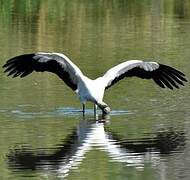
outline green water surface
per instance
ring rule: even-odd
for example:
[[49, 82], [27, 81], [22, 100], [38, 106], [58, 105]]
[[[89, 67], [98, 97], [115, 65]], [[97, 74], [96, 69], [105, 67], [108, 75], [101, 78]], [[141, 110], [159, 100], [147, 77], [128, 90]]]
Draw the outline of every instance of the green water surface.
[[[145, 80], [134, 78], [122, 80], [106, 92], [104, 100], [113, 109], [107, 123], [98, 125], [93, 116], [93, 104], [87, 103], [87, 114], [84, 119], [80, 111], [82, 107], [76, 95], [55, 75], [48, 73], [34, 73], [22, 79], [18, 78], [13, 79], [4, 75], [2, 67], [0, 69], [0, 179], [53, 179], [98, 179], [103, 180], [107, 179], [150, 180], [156, 179], [177, 180], [185, 180], [190, 179], [190, 107], [190, 91], [188, 82], [178, 90], [161, 89], [150, 80]], [[98, 0], [94, 1], [84, 0], [0, 0], [0, 67], [9, 59], [17, 55], [42, 51], [65, 53], [88, 76], [93, 79], [97, 78], [113, 66], [126, 60], [135, 59], [150, 59], [172, 66], [184, 72], [189, 80], [190, 58], [190, 0], [140, 0]], [[109, 152], [103, 144], [94, 144], [66, 171], [62, 170], [73, 160], [76, 155], [77, 150], [85, 144], [87, 135], [93, 135], [93, 129], [101, 130], [102, 136], [109, 137], [111, 143], [110, 150], [116, 147], [117, 157]]]

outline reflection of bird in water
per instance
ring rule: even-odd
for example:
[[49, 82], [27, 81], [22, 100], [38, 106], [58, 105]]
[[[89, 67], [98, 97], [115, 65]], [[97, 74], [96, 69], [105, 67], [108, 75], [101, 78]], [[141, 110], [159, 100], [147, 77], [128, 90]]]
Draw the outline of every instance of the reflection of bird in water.
[[13, 77], [18, 77], [16, 76], [24, 77], [33, 72], [34, 71], [41, 72], [46, 71], [54, 73], [58, 75], [71, 89], [77, 93], [83, 105], [83, 114], [85, 110], [85, 105], [86, 101], [90, 101], [94, 103], [94, 107], [96, 112], [97, 105], [104, 113], [110, 113], [110, 107], [103, 101], [104, 91], [125, 77], [132, 77], [134, 76], [145, 79], [153, 79], [156, 84], [163, 88], [167, 87], [171, 89], [180, 87], [177, 85], [184, 85], [182, 81], [187, 81], [184, 77], [185, 75], [181, 72], [169, 66], [164, 65], [156, 62], [147, 62], [139, 60], [134, 60], [126, 61], [108, 70], [103, 76], [93, 80], [84, 75], [78, 67], [67, 57], [63, 54], [59, 53], [47, 53], [37, 52], [39, 53], [21, 55], [8, 60], [4, 66], [2, 66], [6, 68], [5, 72], [9, 72], [8, 76], [9, 75], [13, 75]]
[[155, 138], [151, 138], [133, 139], [135, 140], [128, 139], [124, 139], [111, 131], [110, 129], [108, 132], [106, 127], [105, 129], [106, 121], [102, 123], [104, 121], [81, 120], [79, 123], [78, 128], [73, 131], [64, 141], [61, 145], [59, 144], [53, 147], [54, 151], [53, 153], [46, 153], [47, 149], [40, 149], [34, 150], [27, 148], [20, 148], [11, 150], [7, 156], [8, 160], [8, 164], [11, 169], [22, 170], [28, 169], [35, 170], [42, 170], [45, 174], [50, 171], [57, 172], [58, 176], [65, 177], [69, 174], [70, 170], [74, 168], [78, 168], [85, 158], [88, 152], [94, 149], [98, 149], [107, 153], [107, 154], [111, 160], [117, 162], [122, 163], [125, 165], [140, 168], [144, 167], [147, 161], [147, 157], [149, 157], [149, 161], [154, 165], [161, 159], [161, 154], [170, 154], [176, 150], [180, 151], [180, 148], [184, 148], [185, 144], [184, 132], [178, 131], [180, 132], [169, 129], [169, 131], [159, 132], [155, 134]]

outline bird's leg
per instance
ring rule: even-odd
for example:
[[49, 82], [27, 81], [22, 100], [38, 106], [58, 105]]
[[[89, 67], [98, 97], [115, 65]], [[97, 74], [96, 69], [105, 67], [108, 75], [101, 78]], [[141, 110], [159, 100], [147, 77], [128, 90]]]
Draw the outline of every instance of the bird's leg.
[[85, 103], [81, 104], [83, 105], [83, 110], [82, 108], [83, 115], [84, 117], [85, 113]]
[[97, 112], [97, 104], [94, 103], [94, 115], [96, 118]]

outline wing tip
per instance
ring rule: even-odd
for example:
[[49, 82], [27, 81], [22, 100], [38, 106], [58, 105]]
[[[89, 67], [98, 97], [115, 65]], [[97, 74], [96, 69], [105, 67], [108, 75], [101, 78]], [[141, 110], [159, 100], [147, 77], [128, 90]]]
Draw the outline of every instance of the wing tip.
[[24, 70], [21, 65], [20, 61], [22, 62], [27, 59], [30, 58], [30, 59], [36, 54], [32, 53], [34, 54], [30, 53], [32, 54], [25, 54], [17, 56], [14, 57], [6, 61], [6, 63], [1, 67], [4, 69], [4, 73], [7, 73], [7, 76], [11, 76], [13, 78], [20, 76], [21, 78], [22, 73], [23, 75], [25, 71]]
[[163, 64], [159, 64], [160, 66], [161, 71], [165, 74], [165, 78], [167, 78], [172, 86], [173, 86], [178, 89], [179, 89], [179, 86], [178, 85], [184, 86], [184, 83], [182, 82], [188, 82], [188, 81], [185, 74], [182, 72], [174, 68]]
[[163, 64], [159, 64], [161, 70], [162, 69], [167, 69], [176, 73], [181, 74], [179, 75], [184, 76], [186, 75], [182, 72], [170, 66]]

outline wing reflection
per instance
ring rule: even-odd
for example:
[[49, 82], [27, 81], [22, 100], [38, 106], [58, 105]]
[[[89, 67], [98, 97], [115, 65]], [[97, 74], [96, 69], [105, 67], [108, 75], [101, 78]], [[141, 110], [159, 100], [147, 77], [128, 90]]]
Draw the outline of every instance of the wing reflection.
[[157, 133], [154, 138], [150, 138], [134, 140], [124, 139], [116, 134], [108, 130], [104, 126], [106, 125], [106, 121], [102, 120], [97, 121], [93, 120], [81, 120], [77, 128], [68, 136], [64, 142], [60, 145], [55, 146], [53, 153], [46, 154], [46, 149], [39, 149], [33, 150], [26, 147], [10, 150], [10, 152], [7, 156], [8, 162], [9, 167], [14, 170], [30, 169], [31, 170], [41, 170], [45, 171], [49, 170], [56, 171], [59, 176], [63, 177], [67, 176], [72, 168], [77, 168], [82, 161], [85, 157], [86, 153], [95, 148], [106, 152], [112, 161], [121, 162], [128, 166], [133, 166], [139, 168], [143, 167], [146, 162], [157, 163], [160, 159], [161, 154], [169, 154], [176, 150], [179, 150], [179, 148], [183, 148], [185, 144], [185, 136], [184, 132], [178, 132], [171, 129], [161, 132]]
[[157, 132], [153, 138], [144, 138], [136, 140], [137, 139], [131, 139], [127, 140], [123, 139], [122, 141], [122, 137], [121, 137], [114, 133], [110, 133], [113, 139], [121, 146], [131, 151], [132, 152], [138, 153], [142, 153], [148, 151], [160, 152], [158, 153], [161, 154], [171, 154], [174, 150], [175, 152], [179, 151], [180, 152], [182, 147], [186, 146], [185, 145], [185, 133], [182, 131], [177, 131], [171, 128], [169, 128], [169, 129]]

